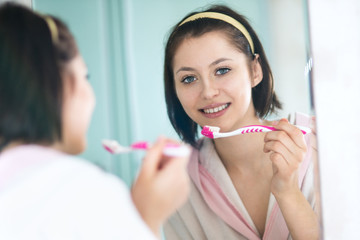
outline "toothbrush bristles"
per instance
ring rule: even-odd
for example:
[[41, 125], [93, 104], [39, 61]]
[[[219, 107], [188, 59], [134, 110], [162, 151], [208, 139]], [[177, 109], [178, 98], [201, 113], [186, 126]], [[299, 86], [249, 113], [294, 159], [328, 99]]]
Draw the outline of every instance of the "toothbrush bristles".
[[113, 154], [117, 154], [121, 153], [130, 152], [131, 150], [131, 148], [122, 146], [118, 142], [114, 140], [110, 140], [104, 139], [102, 142], [103, 147], [109, 152]]
[[220, 132], [220, 128], [215, 126], [206, 126], [203, 128], [207, 128], [209, 132], [210, 131], [214, 133], [219, 133]]
[[214, 138], [214, 133], [218, 133], [220, 132], [220, 128], [219, 127], [209, 126], [204, 126], [201, 132], [201, 134], [209, 138]]

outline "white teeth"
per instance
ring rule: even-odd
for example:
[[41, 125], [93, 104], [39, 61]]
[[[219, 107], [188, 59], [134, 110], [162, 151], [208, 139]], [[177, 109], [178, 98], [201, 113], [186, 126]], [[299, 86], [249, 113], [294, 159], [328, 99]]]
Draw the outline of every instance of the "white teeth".
[[203, 111], [208, 114], [211, 113], [215, 113], [220, 111], [223, 110], [228, 107], [228, 104], [224, 104], [224, 105], [214, 108], [208, 109], [204, 109]]

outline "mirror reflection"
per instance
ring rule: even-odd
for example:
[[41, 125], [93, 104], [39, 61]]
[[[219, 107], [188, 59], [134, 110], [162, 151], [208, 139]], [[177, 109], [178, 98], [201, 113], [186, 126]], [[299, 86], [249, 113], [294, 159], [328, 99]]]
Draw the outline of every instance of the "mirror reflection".
[[[139, 164], [133, 155], [116, 157], [110, 156], [100, 147], [101, 138], [113, 138], [126, 145], [136, 140], [154, 141], [159, 134], [175, 137], [180, 136], [195, 147], [198, 161], [192, 161], [189, 168], [193, 186], [189, 202], [171, 218], [165, 227], [166, 239], [290, 239], [317, 227], [316, 206], [313, 165], [315, 144], [310, 142], [314, 135], [309, 80], [305, 71], [309, 58], [307, 41], [308, 31], [306, 24], [306, 2], [301, 0], [293, 1], [222, 1], [215, 4], [224, 4], [246, 18], [237, 21], [249, 32], [250, 40], [236, 26], [218, 18], [212, 23], [226, 26], [241, 36], [239, 45], [221, 28], [212, 26], [211, 21], [202, 23], [209, 29], [198, 35], [199, 29], [192, 30], [192, 20], [182, 26], [185, 41], [180, 36], [173, 39], [178, 41], [168, 55], [171, 62], [165, 62], [170, 77], [168, 81], [174, 83], [166, 105], [164, 93], [164, 69], [165, 48], [174, 26], [192, 12], [201, 12], [209, 8], [213, 1], [184, 1], [180, 2], [158, 1], [99, 1], [83, 2], [33, 0], [34, 9], [58, 15], [67, 22], [74, 33], [90, 72], [90, 82], [94, 86], [98, 101], [89, 135], [89, 146], [85, 156], [105, 169], [118, 175], [131, 184]], [[210, 125], [220, 127], [221, 132], [229, 132], [248, 125], [262, 125], [276, 127], [282, 130], [267, 133], [247, 134], [198, 142], [195, 136], [187, 136], [197, 132], [198, 128], [187, 129], [180, 126], [184, 119], [199, 126]], [[303, 136], [292, 124], [310, 127], [313, 133]], [[168, 119], [167, 110], [175, 114], [172, 125]], [[268, 108], [260, 107], [256, 101], [263, 98]], [[274, 80], [272, 83], [269, 70], [263, 67], [269, 64]], [[268, 80], [268, 86], [255, 91], [257, 86], [262, 86]], [[238, 20], [238, 14], [225, 13]], [[176, 111], [182, 111], [182, 118], [178, 118]], [[254, 41], [254, 51], [250, 46], [249, 41]], [[171, 109], [172, 101], [178, 102]], [[232, 79], [243, 79], [242, 83]], [[274, 88], [277, 98], [272, 95]], [[308, 219], [299, 223], [300, 218]], [[260, 92], [255, 99], [255, 92]]]

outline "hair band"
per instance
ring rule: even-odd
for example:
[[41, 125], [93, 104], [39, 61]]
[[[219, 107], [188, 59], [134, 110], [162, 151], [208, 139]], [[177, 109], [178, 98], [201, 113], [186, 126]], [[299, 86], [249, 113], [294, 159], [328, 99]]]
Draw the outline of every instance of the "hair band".
[[51, 17], [47, 16], [43, 16], [43, 18], [47, 24], [50, 32], [53, 43], [56, 44], [58, 41], [58, 29], [54, 21]]
[[191, 16], [187, 18], [178, 25], [180, 26], [188, 22], [196, 20], [202, 18], [207, 18], [221, 20], [230, 24], [234, 27], [238, 29], [245, 37], [247, 40], [250, 46], [252, 53], [255, 54], [254, 51], [254, 45], [251, 37], [248, 31], [247, 30], [240, 22], [233, 18], [227, 15], [221, 13], [215, 12], [201, 12], [203, 13], [198, 13]]

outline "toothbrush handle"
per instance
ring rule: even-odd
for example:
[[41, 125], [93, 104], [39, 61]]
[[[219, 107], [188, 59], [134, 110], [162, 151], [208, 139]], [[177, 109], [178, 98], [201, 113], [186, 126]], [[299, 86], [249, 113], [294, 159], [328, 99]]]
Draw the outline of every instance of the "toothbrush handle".
[[[311, 129], [307, 127], [296, 125], [294, 126], [296, 127], [305, 135], [309, 133], [311, 133]], [[279, 130], [274, 127], [268, 126], [263, 126], [268, 130], [264, 130], [263, 132], [268, 131], [276, 131]]]
[[135, 142], [129, 146], [133, 149], [139, 149], [146, 150], [150, 148], [150, 144], [148, 142], [144, 141], [137, 141], [139, 142]]
[[[146, 150], [150, 148], [151, 146], [151, 144], [145, 141], [137, 141], [139, 142], [135, 142], [129, 146], [133, 149], [139, 149], [139, 150], [141, 149]], [[176, 147], [179, 147], [179, 144], [169, 143], [168, 142], [165, 146], [166, 148], [170, 147], [172, 148]]]
[[[309, 133], [311, 133], [311, 129], [310, 128], [298, 125], [295, 125], [295, 127], [296, 127], [305, 135]], [[263, 132], [273, 131], [277, 131], [279, 130], [274, 127], [268, 126], [262, 126], [266, 129], [263, 130]]]
[[[274, 127], [270, 126], [258, 125], [250, 125], [236, 130], [232, 132], [222, 133], [212, 133], [214, 134], [214, 138], [225, 137], [235, 136], [236, 135], [248, 133], [261, 132], [277, 131], [279, 130]], [[298, 127], [304, 135], [311, 132], [311, 128], [296, 125], [297, 129]]]
[[[164, 155], [166, 155], [170, 157], [181, 157], [189, 155], [189, 153], [190, 151], [188, 147], [181, 145], [171, 143], [167, 143], [163, 151]], [[143, 141], [133, 143], [130, 147], [133, 149], [144, 150], [148, 150], [151, 146], [152, 145], [147, 142]]]
[[166, 145], [166, 146], [163, 150], [163, 154], [170, 157], [185, 157], [190, 155], [190, 148], [184, 145], [174, 145], [168, 144], [170, 145]]

